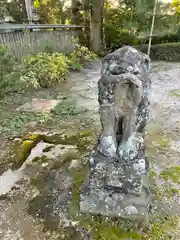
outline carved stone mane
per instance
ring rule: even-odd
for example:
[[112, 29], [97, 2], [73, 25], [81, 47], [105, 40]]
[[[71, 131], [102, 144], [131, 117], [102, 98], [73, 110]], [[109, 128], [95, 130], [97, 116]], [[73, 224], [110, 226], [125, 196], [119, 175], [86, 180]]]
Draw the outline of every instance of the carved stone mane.
[[91, 154], [90, 161], [92, 168], [88, 180], [85, 184], [84, 192], [81, 196], [80, 208], [82, 212], [89, 212], [108, 216], [135, 217], [143, 218], [147, 216], [150, 200], [148, 186], [148, 163], [144, 148], [144, 140], [141, 134], [147, 122], [149, 114], [148, 108], [149, 104], [148, 94], [151, 86], [150, 71], [150, 60], [148, 56], [130, 46], [125, 46], [105, 56], [102, 62], [101, 77], [98, 82], [98, 99], [100, 107], [100, 118], [102, 126], [102, 132], [98, 143], [95, 147]]

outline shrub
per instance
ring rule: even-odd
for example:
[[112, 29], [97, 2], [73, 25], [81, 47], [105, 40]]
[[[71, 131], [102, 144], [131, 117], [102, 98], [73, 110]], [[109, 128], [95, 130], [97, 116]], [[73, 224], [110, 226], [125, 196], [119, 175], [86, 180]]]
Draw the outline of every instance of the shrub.
[[15, 90], [14, 86], [15, 87], [17, 80], [19, 80], [20, 75], [18, 67], [17, 61], [15, 58], [8, 49], [8, 48], [3, 45], [0, 45], [0, 94], [1, 98], [2, 96], [10, 91], [14, 91]]
[[[177, 62], [180, 61], [180, 43], [163, 43], [165, 44], [161, 44], [153, 45], [151, 47], [151, 52], [150, 56], [152, 60], [158, 60], [169, 61], [173, 61]], [[135, 47], [137, 48], [142, 51], [142, 52], [147, 53], [148, 45], [140, 45]]]
[[55, 85], [66, 78], [68, 71], [68, 60], [66, 56], [61, 53], [51, 53], [53, 54], [47, 53], [39, 53], [39, 54], [29, 57], [26, 58], [24, 64], [25, 62], [25, 74], [22, 78], [26, 79], [27, 83], [37, 88], [40, 87], [46, 88], [50, 86], [54, 86]]
[[107, 25], [106, 28], [106, 46], [107, 48], [112, 50], [113, 51], [118, 48], [122, 47], [124, 45], [132, 45], [136, 44], [136, 38], [135, 34], [134, 34], [130, 31], [126, 29], [120, 30], [122, 29], [117, 29], [115, 26], [111, 25]]
[[[180, 42], [180, 32], [175, 32], [177, 33], [168, 33], [164, 35], [158, 36], [153, 36], [152, 39], [152, 45], [154, 45], [164, 43], [169, 43]], [[143, 38], [137, 39], [136, 44], [148, 44], [149, 41], [149, 37], [147, 37]]]
[[15, 59], [8, 49], [8, 48], [3, 45], [0, 45], [0, 79], [2, 80], [5, 75], [11, 73], [13, 71], [15, 64]]
[[69, 68], [75, 70], [81, 69], [82, 67], [83, 66], [88, 62], [93, 59], [96, 58], [96, 54], [95, 54], [92, 52], [86, 47], [82, 46], [78, 44], [75, 44], [74, 47], [73, 52], [70, 54], [68, 60], [69, 58]]
[[136, 44], [136, 34], [132, 32], [134, 31], [128, 29], [124, 29], [121, 27], [110, 22], [105, 25], [105, 37], [106, 47], [109, 49], [114, 50], [123, 46], [124, 45], [132, 45]]
[[73, 52], [68, 56], [63, 55], [65, 54], [59, 53], [40, 53], [34, 56], [28, 57], [25, 60], [25, 72], [22, 78], [22, 82], [23, 81], [29, 86], [31, 86], [37, 88], [41, 87], [43, 88], [52, 87], [54, 86], [63, 80], [65, 80], [67, 76], [69, 70], [74, 69], [72, 70], [77, 70], [81, 69], [84, 64], [85, 63], [96, 57], [96, 55], [94, 54], [85, 47], [76, 44], [74, 47]]

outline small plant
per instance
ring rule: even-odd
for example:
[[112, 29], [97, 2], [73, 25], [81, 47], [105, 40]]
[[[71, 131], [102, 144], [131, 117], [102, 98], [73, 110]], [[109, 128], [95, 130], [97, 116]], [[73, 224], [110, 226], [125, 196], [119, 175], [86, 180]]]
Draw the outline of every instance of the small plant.
[[87, 110], [83, 108], [79, 108], [76, 104], [75, 102], [70, 99], [65, 99], [64, 101], [59, 103], [52, 111], [53, 114], [58, 115], [65, 117], [68, 116], [75, 116], [81, 113], [86, 111]]
[[97, 56], [86, 47], [76, 44], [74, 46], [73, 52], [70, 54], [69, 59], [69, 65], [70, 69], [76, 70], [80, 70], [83, 66], [83, 65], [91, 60], [96, 58]]

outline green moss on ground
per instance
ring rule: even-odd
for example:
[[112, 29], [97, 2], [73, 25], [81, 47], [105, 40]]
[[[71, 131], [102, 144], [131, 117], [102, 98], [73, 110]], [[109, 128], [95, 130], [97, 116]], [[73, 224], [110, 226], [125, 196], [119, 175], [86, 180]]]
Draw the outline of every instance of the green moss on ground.
[[176, 89], [174, 90], [170, 90], [168, 93], [169, 96], [178, 97], [180, 97], [180, 90]]
[[173, 166], [175, 167], [171, 167], [166, 169], [160, 174], [162, 178], [166, 181], [171, 180], [172, 182], [180, 184], [180, 166]]

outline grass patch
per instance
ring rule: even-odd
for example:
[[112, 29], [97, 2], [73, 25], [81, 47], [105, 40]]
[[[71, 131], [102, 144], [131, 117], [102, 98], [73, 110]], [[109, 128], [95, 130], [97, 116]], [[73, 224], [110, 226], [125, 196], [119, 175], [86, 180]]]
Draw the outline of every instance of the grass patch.
[[[15, 136], [28, 132], [30, 126], [31, 129], [31, 124], [35, 126], [40, 125], [43, 129], [43, 125], [45, 127], [46, 123], [51, 124], [55, 124], [61, 121], [66, 120], [73, 117], [81, 114], [87, 111], [87, 109], [82, 108], [77, 106], [77, 105], [72, 99], [68, 98], [66, 99], [65, 99], [60, 103], [49, 113], [25, 112], [27, 111], [14, 111], [12, 104], [14, 103], [8, 103], [5, 108], [1, 104], [2, 109], [0, 109], [1, 115], [0, 124], [1, 122], [0, 130], [0, 134], [3, 136], [10, 136], [8, 135]], [[8, 108], [8, 104], [11, 105], [11, 109]], [[6, 101], [2, 101], [3, 104]]]
[[86, 110], [88, 109], [78, 107], [76, 103], [71, 99], [66, 99], [64, 100], [57, 105], [55, 107], [52, 111], [52, 114], [62, 116], [64, 117], [73, 116], [79, 115], [80, 113], [88, 111]]
[[29, 124], [30, 123], [35, 121], [38, 122], [45, 122], [48, 116], [44, 114], [31, 112], [15, 112], [12, 116], [6, 119], [3, 119], [3, 122], [0, 127], [0, 133], [3, 135], [8, 136], [6, 135], [11, 135], [15, 136], [24, 131], [25, 131]]

